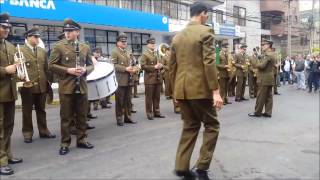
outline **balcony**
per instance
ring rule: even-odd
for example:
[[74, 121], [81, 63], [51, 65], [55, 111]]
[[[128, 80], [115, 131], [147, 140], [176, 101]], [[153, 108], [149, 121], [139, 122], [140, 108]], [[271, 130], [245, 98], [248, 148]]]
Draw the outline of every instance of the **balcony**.
[[285, 13], [286, 5], [283, 0], [275, 0], [277, 1], [271, 0], [261, 0], [260, 6], [261, 10], [262, 13], [266, 13], [274, 15], [283, 15]]

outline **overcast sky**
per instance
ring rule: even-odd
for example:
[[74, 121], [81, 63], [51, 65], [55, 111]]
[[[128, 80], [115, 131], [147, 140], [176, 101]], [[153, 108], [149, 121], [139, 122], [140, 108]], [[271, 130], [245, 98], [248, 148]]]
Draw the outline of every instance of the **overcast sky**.
[[[300, 10], [301, 11], [308, 10], [312, 9], [312, 2], [314, 1], [310, 0], [300, 0], [300, 8], [299, 6]], [[315, 8], [319, 9], [319, 1], [317, 0], [315, 0], [316, 4], [315, 2]]]

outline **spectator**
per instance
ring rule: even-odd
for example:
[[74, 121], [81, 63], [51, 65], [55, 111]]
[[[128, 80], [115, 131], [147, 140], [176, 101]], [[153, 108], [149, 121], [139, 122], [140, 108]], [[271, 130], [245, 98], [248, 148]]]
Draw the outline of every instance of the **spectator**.
[[304, 90], [306, 89], [305, 84], [305, 73], [304, 75], [305, 69], [305, 61], [300, 53], [297, 57], [297, 60], [295, 62], [295, 67], [294, 69], [297, 80], [297, 89], [301, 89]]
[[291, 58], [287, 56], [285, 60], [284, 60], [282, 64], [283, 74], [283, 82], [284, 86], [287, 80], [290, 85], [291, 80], [290, 75], [291, 70], [292, 72], [292, 63], [290, 59]]
[[312, 88], [314, 87], [314, 92], [318, 92], [317, 91], [319, 88], [320, 66], [320, 55], [317, 55], [319, 56], [313, 58], [313, 62], [312, 60], [309, 65], [310, 67], [310, 71], [309, 78], [308, 82], [309, 92], [312, 92]]

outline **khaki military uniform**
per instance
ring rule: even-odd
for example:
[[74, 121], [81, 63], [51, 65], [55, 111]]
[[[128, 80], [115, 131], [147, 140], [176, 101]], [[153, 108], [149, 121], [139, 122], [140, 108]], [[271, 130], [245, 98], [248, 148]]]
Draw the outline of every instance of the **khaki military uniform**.
[[160, 93], [163, 79], [160, 70], [155, 69], [155, 65], [160, 61], [161, 61], [156, 52], [149, 49], [148, 49], [143, 52], [143, 53], [140, 60], [141, 68], [146, 73], [144, 73], [145, 95], [145, 99], [146, 113], [148, 117], [151, 117], [160, 115]]
[[274, 94], [278, 94], [278, 88], [277, 90], [278, 84], [277, 79], [278, 75], [278, 71], [279, 67], [277, 66], [278, 60], [278, 59], [275, 55], [276, 59], [276, 62], [273, 68], [274, 80], [274, 82], [275, 80], [274, 85], [275, 83], [273, 91]]
[[246, 64], [247, 60], [247, 56], [244, 54], [239, 53], [235, 55], [234, 61], [234, 65], [237, 69], [235, 74], [237, 79], [236, 88], [236, 99], [240, 100], [244, 98], [246, 83], [247, 79], [248, 65]]
[[131, 98], [133, 82], [134, 81], [133, 76], [129, 74], [126, 70], [127, 67], [131, 66], [131, 64], [130, 53], [117, 47], [112, 50], [111, 57], [113, 63], [115, 67], [117, 81], [118, 83], [118, 88], [115, 95], [116, 107], [115, 112], [116, 110], [116, 119], [118, 123], [122, 123], [127, 121], [131, 121]]
[[258, 69], [253, 67], [253, 65], [258, 63], [258, 59], [257, 55], [252, 55], [249, 60], [250, 60], [250, 64], [249, 68], [248, 77], [249, 93], [252, 98], [257, 96], [258, 89], [257, 78]]
[[20, 91], [22, 102], [22, 119], [23, 123], [22, 132], [25, 139], [31, 139], [33, 135], [32, 112], [33, 105], [35, 108], [36, 114], [38, 127], [40, 136], [46, 136], [50, 134], [50, 133], [47, 127], [46, 114], [45, 108], [46, 98], [46, 94], [48, 90], [49, 86], [47, 76], [49, 72], [48, 71], [47, 57], [46, 53], [44, 49], [38, 47], [33, 50], [29, 46], [25, 45], [21, 47], [21, 51], [26, 59], [26, 66], [29, 78], [32, 83], [33, 81], [33, 85], [31, 88], [21, 87]]
[[8, 165], [8, 159], [14, 158], [11, 151], [11, 137], [13, 130], [14, 125], [15, 107], [15, 100], [17, 99], [16, 84], [16, 79], [15, 75], [10, 75], [6, 73], [5, 68], [6, 66], [14, 64], [14, 55], [16, 52], [16, 48], [12, 44], [7, 41], [0, 41], [0, 144], [0, 167]]
[[[138, 88], [140, 77], [140, 70], [138, 71], [137, 72], [133, 74], [133, 82], [134, 80], [133, 89], [133, 96], [136, 97], [138, 96]], [[136, 59], [135, 65], [138, 65], [139, 63]]]
[[190, 22], [185, 29], [180, 32], [174, 37], [171, 48], [171, 56], [169, 66], [169, 70], [170, 78], [174, 94], [174, 98], [178, 100], [179, 105], [181, 109], [181, 113], [183, 122], [183, 128], [176, 156], [175, 170], [180, 171], [188, 171], [190, 167], [190, 160], [202, 123], [204, 124], [203, 141], [196, 167], [201, 170], [205, 170], [209, 169], [219, 132], [219, 123], [217, 119], [217, 115], [216, 110], [213, 105], [213, 101], [212, 97], [213, 91], [219, 88], [216, 65], [215, 66], [214, 34], [212, 28], [200, 24], [196, 22]]
[[228, 70], [231, 69], [224, 66], [229, 65], [228, 62], [229, 56], [227, 52], [221, 51], [220, 54], [220, 64], [217, 65], [218, 71], [219, 81], [220, 93], [222, 100], [223, 98], [224, 103], [227, 103], [228, 101], [227, 95], [228, 91], [229, 74]]
[[[82, 66], [86, 65], [86, 73], [79, 78], [79, 89], [76, 84], [77, 79], [76, 76], [67, 73], [67, 69], [76, 67], [76, 54], [74, 42], [69, 41], [65, 39], [56, 44], [53, 49], [50, 56], [49, 68], [52, 72], [56, 73], [59, 77], [59, 96], [60, 100], [61, 134], [61, 147], [67, 147], [71, 144], [70, 128], [70, 124], [73, 119], [77, 120], [76, 124], [77, 130], [77, 143], [84, 143], [86, 137], [87, 106], [88, 108], [87, 91], [88, 93], [87, 86], [86, 77], [89, 73], [93, 71], [93, 66], [91, 58], [90, 48], [85, 44], [79, 42], [80, 58], [80, 65]], [[80, 91], [80, 93], [75, 93], [77, 87]], [[74, 117], [76, 114], [76, 118]]]
[[255, 114], [257, 115], [261, 115], [262, 113], [263, 108], [265, 107], [265, 113], [268, 115], [272, 115], [273, 97], [272, 87], [275, 85], [274, 80], [273, 69], [276, 62], [275, 56], [273, 52], [272, 53], [270, 49], [268, 50], [262, 54], [261, 60], [256, 66], [259, 72], [259, 89], [256, 101], [255, 110]]
[[168, 66], [170, 58], [169, 56], [165, 55], [165, 57], [164, 55], [162, 59], [163, 65], [162, 74], [165, 86], [165, 95], [166, 97], [170, 97], [171, 96], [170, 94], [170, 90], [169, 75], [169, 66]]
[[235, 96], [236, 79], [235, 72], [236, 72], [236, 68], [233, 63], [234, 55], [230, 55], [228, 61], [230, 66], [230, 70], [228, 74], [229, 78], [228, 85], [228, 97], [232, 97]]

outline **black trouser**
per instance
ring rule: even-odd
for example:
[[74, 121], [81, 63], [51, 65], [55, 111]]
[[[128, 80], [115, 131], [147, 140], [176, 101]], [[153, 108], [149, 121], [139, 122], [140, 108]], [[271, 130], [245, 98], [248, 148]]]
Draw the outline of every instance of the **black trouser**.
[[308, 86], [310, 91], [311, 91], [313, 86], [314, 88], [315, 91], [319, 89], [319, 77], [320, 77], [318, 73], [314, 72], [310, 72], [308, 79]]

